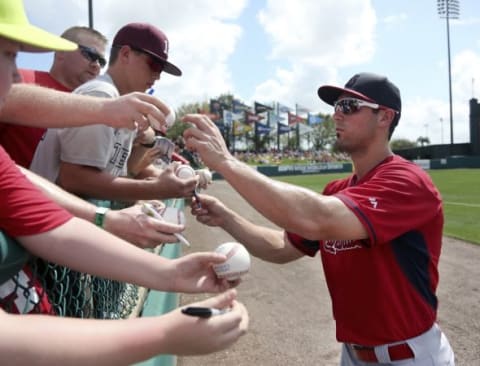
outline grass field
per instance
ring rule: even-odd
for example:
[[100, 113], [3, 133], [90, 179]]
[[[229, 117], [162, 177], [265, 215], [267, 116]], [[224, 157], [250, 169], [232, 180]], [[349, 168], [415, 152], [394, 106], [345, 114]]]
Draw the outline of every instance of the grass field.
[[[457, 238], [478, 244], [480, 244], [480, 169], [454, 169], [450, 170], [430, 170], [428, 171], [443, 197], [445, 218], [444, 235]], [[348, 174], [340, 174], [303, 175], [295, 176], [277, 177], [277, 179], [302, 186], [317, 191], [321, 192], [326, 183], [334, 179], [344, 177]]]

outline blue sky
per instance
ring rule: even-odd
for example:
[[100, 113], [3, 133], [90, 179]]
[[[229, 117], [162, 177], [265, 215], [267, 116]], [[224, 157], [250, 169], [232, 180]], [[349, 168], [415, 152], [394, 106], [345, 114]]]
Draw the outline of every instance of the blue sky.
[[[343, 85], [352, 75], [362, 70], [386, 74], [401, 90], [403, 102], [402, 119], [393, 137], [415, 140], [420, 136], [428, 136], [432, 143], [450, 142], [446, 22], [437, 15], [437, 0], [408, 1], [388, 0], [206, 0], [93, 0], [94, 26], [111, 40], [118, 29], [128, 22], [145, 21], [156, 25], [166, 33], [170, 40], [170, 59], [184, 71], [183, 77], [162, 76], [156, 87], [157, 95], [176, 108], [183, 103], [203, 101], [229, 91], [251, 105], [254, 100], [263, 103], [280, 102], [292, 107], [297, 103], [308, 108], [313, 112], [331, 113], [331, 108], [317, 98], [316, 89], [323, 84]], [[454, 136], [454, 142], [469, 142], [468, 121], [468, 100], [473, 97], [480, 99], [480, 0], [458, 0], [460, 4], [460, 20], [450, 21], [450, 27]], [[71, 25], [88, 25], [87, 0], [24, 0], [30, 22], [59, 34]], [[48, 70], [52, 55], [21, 54], [18, 61], [20, 67]]]

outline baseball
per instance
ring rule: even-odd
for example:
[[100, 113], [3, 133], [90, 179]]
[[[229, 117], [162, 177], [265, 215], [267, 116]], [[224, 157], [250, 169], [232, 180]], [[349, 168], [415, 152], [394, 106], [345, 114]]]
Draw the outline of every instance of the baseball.
[[202, 189], [207, 189], [208, 185], [212, 183], [212, 174], [208, 168], [204, 168], [206, 169], [199, 169], [194, 172], [199, 176], [199, 178], [198, 187]]
[[175, 123], [176, 117], [175, 112], [172, 108], [165, 118], [165, 122], [168, 129], [169, 128]]
[[[170, 111], [165, 117], [165, 124], [166, 128], [170, 128], [175, 122], [176, 115], [173, 109], [170, 109]], [[154, 117], [148, 113], [147, 117], [150, 124], [152, 128], [159, 131], [162, 130], [162, 123]]]
[[250, 256], [246, 248], [242, 244], [235, 242], [227, 242], [220, 245], [216, 248], [215, 252], [227, 255], [227, 260], [220, 264], [214, 265], [213, 268], [218, 278], [224, 278], [230, 281], [236, 280], [249, 271], [250, 267]]
[[175, 172], [177, 176], [178, 177], [182, 179], [189, 179], [193, 177], [195, 177], [195, 172], [193, 168], [192, 168], [188, 165], [180, 165]]

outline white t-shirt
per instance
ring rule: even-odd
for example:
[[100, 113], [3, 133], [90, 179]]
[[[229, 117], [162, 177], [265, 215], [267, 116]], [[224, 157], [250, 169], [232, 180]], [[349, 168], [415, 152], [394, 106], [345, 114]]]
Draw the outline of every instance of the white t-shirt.
[[[118, 129], [99, 124], [81, 127], [57, 129], [48, 129], [37, 148], [30, 169], [53, 182], [57, 180], [61, 161], [79, 165], [95, 167], [114, 176], [127, 176], [127, 162], [136, 133], [127, 129]], [[110, 98], [118, 97], [119, 93], [112, 80], [107, 73], [78, 87], [73, 93]]]

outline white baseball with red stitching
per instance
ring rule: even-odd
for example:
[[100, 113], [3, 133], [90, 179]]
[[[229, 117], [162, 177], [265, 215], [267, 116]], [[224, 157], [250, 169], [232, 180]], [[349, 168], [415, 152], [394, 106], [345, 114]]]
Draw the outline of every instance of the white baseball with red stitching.
[[249, 271], [251, 261], [250, 256], [246, 248], [242, 244], [235, 242], [226, 242], [216, 248], [215, 252], [223, 254], [227, 256], [227, 260], [225, 262], [212, 266], [218, 278], [224, 278], [231, 281], [238, 279]]
[[[175, 122], [176, 116], [175, 111], [171, 108], [169, 112], [165, 117], [165, 124], [166, 128], [170, 128]], [[161, 131], [162, 129], [162, 123], [150, 114], [146, 114], [151, 127], [157, 131]]]
[[172, 109], [170, 109], [170, 111], [165, 118], [165, 122], [168, 129], [169, 128], [175, 123], [176, 115], [174, 110]]
[[185, 165], [180, 165], [175, 172], [178, 178], [183, 179], [189, 179], [193, 177], [195, 177], [195, 172], [193, 168], [191, 166], [184, 164]]

